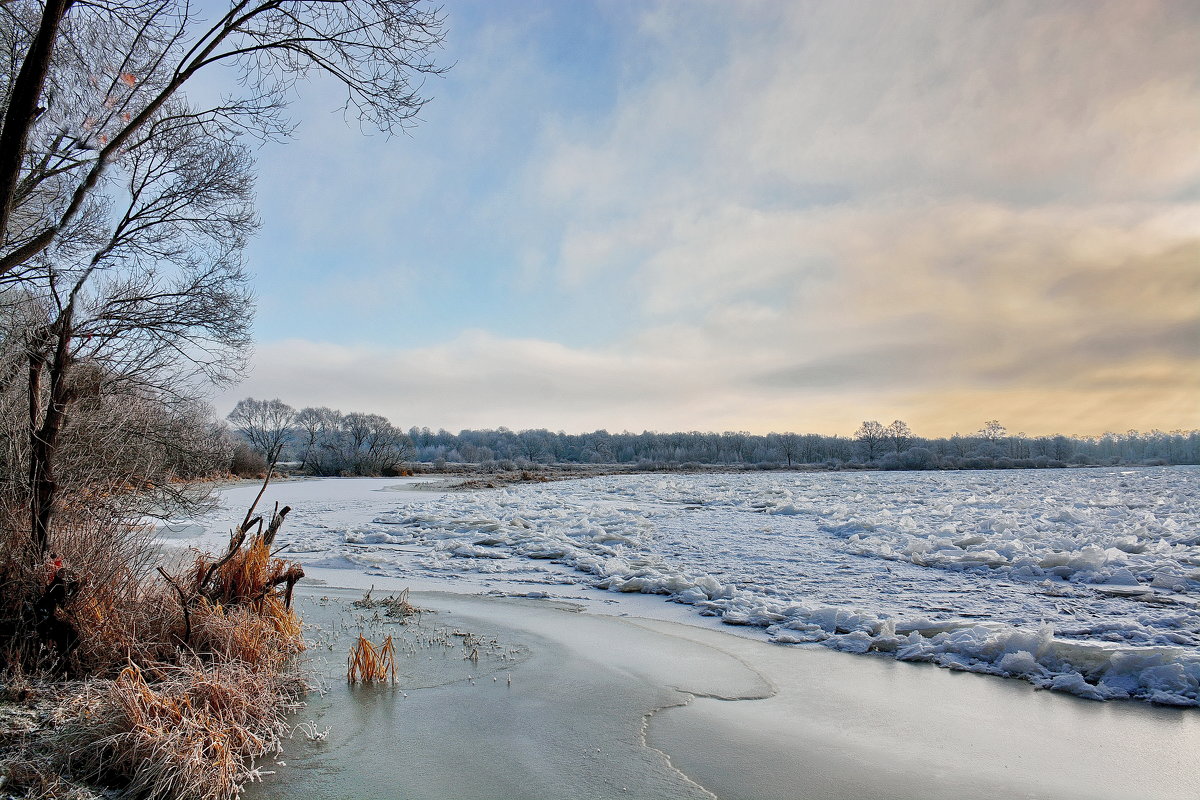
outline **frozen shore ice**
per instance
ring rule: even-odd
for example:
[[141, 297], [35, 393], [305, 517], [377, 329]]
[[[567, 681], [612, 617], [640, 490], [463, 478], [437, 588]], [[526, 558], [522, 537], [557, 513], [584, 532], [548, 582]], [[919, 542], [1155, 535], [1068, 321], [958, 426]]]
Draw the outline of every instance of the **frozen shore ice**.
[[[1171, 705], [1198, 705], [1200, 695], [1200, 470], [1193, 468], [909, 473], [794, 473], [614, 476], [486, 491], [423, 494], [376, 493], [298, 506], [291, 551], [304, 562], [355, 567], [373, 576], [471, 577], [526, 586], [580, 585], [621, 593], [657, 594], [733, 625], [758, 627], [779, 644], [818, 643], [831, 648], [1017, 678], [1091, 699], [1131, 698]], [[295, 485], [319, 493], [320, 481]]]
[[[1106, 707], [1010, 681], [976, 680], [932, 667], [856, 657], [820, 648], [784, 648], [714, 630], [652, 620], [586, 614], [563, 603], [416, 592], [409, 599], [427, 610], [419, 625], [393, 626], [402, 655], [397, 686], [348, 687], [343, 676], [345, 646], [365, 622], [371, 637], [383, 636], [368, 612], [359, 624], [337, 612], [336, 603], [360, 597], [365, 576], [350, 571], [316, 569], [300, 600], [320, 662], [329, 691], [305, 711], [331, 730], [319, 743], [296, 738], [288, 748], [286, 769], [246, 793], [248, 798], [276, 797], [457, 800], [500, 797], [547, 798], [563, 797], [749, 800], [895, 798], [1013, 797], [1184, 800], [1200, 793], [1200, 720], [1191, 710], [1128, 704]], [[492, 645], [477, 662], [465, 660], [455, 636], [466, 633]], [[375, 578], [376, 596], [406, 586], [402, 579]], [[454, 641], [437, 644], [446, 630]]]

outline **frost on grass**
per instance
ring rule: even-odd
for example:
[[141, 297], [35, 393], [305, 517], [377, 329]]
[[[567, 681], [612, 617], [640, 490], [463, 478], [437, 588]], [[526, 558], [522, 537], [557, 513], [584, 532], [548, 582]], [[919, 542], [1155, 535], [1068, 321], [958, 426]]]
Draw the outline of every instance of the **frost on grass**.
[[[149, 680], [142, 669], [130, 664], [114, 681], [93, 688], [79, 698], [61, 738], [62, 746], [72, 754], [67, 763], [74, 773], [99, 782], [120, 781], [127, 796], [153, 798], [189, 797], [216, 800], [236, 796], [241, 785], [262, 776], [257, 760], [278, 753], [289, 728], [285, 716], [299, 707], [300, 685], [286, 686], [239, 660], [207, 664], [197, 661], [190, 664], [156, 667]], [[280, 696], [294, 698], [292, 703], [280, 703]]]

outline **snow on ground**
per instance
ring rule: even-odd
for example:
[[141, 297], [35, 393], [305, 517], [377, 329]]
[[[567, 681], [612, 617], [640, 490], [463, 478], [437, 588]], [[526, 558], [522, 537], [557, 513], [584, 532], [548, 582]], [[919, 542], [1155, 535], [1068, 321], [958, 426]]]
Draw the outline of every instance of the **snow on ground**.
[[[415, 493], [377, 490], [398, 481], [311, 481], [280, 486], [296, 510], [288, 525], [291, 556], [313, 566], [349, 567], [373, 575], [501, 581], [547, 591], [573, 584], [626, 593], [656, 594], [732, 625], [757, 626], [779, 644], [817, 643], [844, 651], [884, 653], [902, 660], [927, 661], [955, 669], [1009, 676], [1094, 699], [1133, 698], [1167, 704], [1200, 706], [1200, 469], [1147, 468], [897, 473], [787, 473], [614, 476], [475, 492]], [[231, 491], [229, 511], [208, 521], [213, 530], [225, 530], [244, 499]]]

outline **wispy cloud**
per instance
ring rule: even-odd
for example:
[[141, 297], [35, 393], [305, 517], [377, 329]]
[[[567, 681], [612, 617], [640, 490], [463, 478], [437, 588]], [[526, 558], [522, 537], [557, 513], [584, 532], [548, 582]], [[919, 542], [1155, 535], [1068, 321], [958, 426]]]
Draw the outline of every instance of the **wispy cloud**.
[[[323, 183], [355, 216], [365, 279], [346, 278], [352, 296], [393, 282], [397, 303], [342, 301], [336, 288], [317, 292], [357, 308], [353, 337], [327, 327], [303, 340], [263, 344], [248, 392], [381, 410], [401, 420], [433, 425], [850, 430], [863, 418], [902, 416], [932, 434], [968, 430], [991, 416], [1031, 433], [1200, 425], [1200, 153], [1199, 8], [1171, 2], [708, 3], [609, 6], [603, 58], [589, 72], [549, 45], [562, 19], [517, 19], [477, 5], [462, 50], [479, 55], [447, 80], [463, 82], [423, 133], [443, 125], [439, 141], [400, 142], [394, 161], [374, 149], [346, 152], [347, 165], [323, 167]], [[306, 199], [292, 201], [316, 248], [330, 235]], [[407, 348], [397, 322], [403, 315], [421, 336]], [[399, 237], [388, 224], [416, 227], [417, 234]]]

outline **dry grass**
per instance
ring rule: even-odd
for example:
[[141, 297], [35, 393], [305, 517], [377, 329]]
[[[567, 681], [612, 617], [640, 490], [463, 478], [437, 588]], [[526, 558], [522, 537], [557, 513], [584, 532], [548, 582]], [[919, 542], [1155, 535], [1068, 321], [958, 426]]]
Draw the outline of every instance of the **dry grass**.
[[[78, 593], [55, 615], [75, 632], [75, 646], [67, 652], [45, 645], [29, 629], [28, 605], [43, 592], [54, 570], [32, 551], [27, 535], [13, 517], [3, 514], [5, 540], [0, 545], [0, 630], [5, 640], [4, 665], [38, 672], [43, 671], [79, 675], [94, 674], [109, 664], [122, 662], [129, 651], [161, 637], [154, 632], [170, 621], [159, 619], [164, 612], [160, 589], [146, 579], [155, 554], [152, 526], [129, 525], [113, 519], [95, 519], [66, 510], [59, 515], [52, 555], [78, 583]], [[147, 593], [155, 595], [154, 601], [145, 602]]]
[[6, 779], [0, 786], [0, 792], [4, 792], [8, 789], [19, 791], [21, 795], [16, 795], [8, 793], [0, 795], [6, 798], [19, 796], [24, 800], [96, 800], [97, 796], [92, 790], [62, 776], [54, 763], [46, 759], [21, 758], [10, 760], [0, 761], [0, 775]]
[[[268, 587], [273, 586], [286, 574], [290, 566], [286, 561], [271, 556], [269, 546], [261, 537], [255, 537], [249, 545], [238, 549], [233, 558], [220, 564], [207, 554], [199, 554], [192, 571], [193, 586], [198, 593], [202, 592], [215, 601], [224, 604], [256, 604], [266, 595]], [[209, 578], [211, 586], [202, 588], [201, 582], [215, 565], [215, 571]]]
[[119, 594], [103, 590], [82, 592], [71, 608], [71, 616], [81, 641], [74, 657], [80, 672], [96, 676], [112, 677], [119, 672], [125, 662], [132, 660], [138, 663], [170, 662], [178, 657], [179, 636], [183, 627], [183, 615], [177, 599], [160, 583], [145, 581], [127, 587]]
[[192, 613], [192, 647], [217, 659], [239, 661], [254, 665], [261, 670], [282, 670], [303, 648], [301, 621], [294, 611], [285, 608], [278, 598], [266, 597], [258, 609], [241, 606], [224, 606], [202, 599]]
[[178, 665], [127, 666], [116, 679], [89, 690], [76, 700], [71, 719], [58, 738], [63, 750], [69, 753], [67, 765], [75, 775], [98, 783], [122, 785], [127, 796], [161, 800], [172, 798], [196, 798], [200, 800], [223, 800], [236, 797], [245, 782], [260, 776], [254, 760], [278, 751], [289, 730], [285, 716], [298, 707], [302, 685], [237, 659], [206, 661], [197, 658]]
[[[300, 619], [291, 607], [291, 591], [304, 572], [299, 566], [275, 557], [270, 549], [289, 509], [275, 509], [268, 524], [249, 513], [220, 558], [201, 554], [184, 574], [154, 573], [151, 567], [157, 554], [145, 531], [113, 522], [58, 526], [55, 541], [59, 555], [79, 577], [79, 591], [54, 612], [76, 637], [69, 651], [26, 646], [19, 635], [7, 635], [5, 660], [11, 669], [49, 670], [60, 676], [65, 668], [88, 679], [85, 688], [57, 711], [55, 724], [37, 732], [30, 742], [0, 753], [0, 773], [7, 779], [3, 792], [21, 792], [25, 797], [57, 796], [67, 784], [53, 777], [60, 774], [122, 789], [122, 798], [236, 798], [245, 782], [261, 776], [253, 762], [277, 750], [289, 732], [285, 717], [297, 707], [304, 688], [295, 656], [303, 649]], [[13, 549], [0, 558], [0, 633], [20, 630], [22, 609], [8, 607], [12, 598], [34, 596], [46, 586], [45, 568]]]
[[378, 648], [361, 634], [352, 647], [347, 661], [348, 667], [347, 677], [350, 684], [362, 683], [366, 684], [378, 682], [396, 681], [396, 661], [395, 646], [390, 634]]

